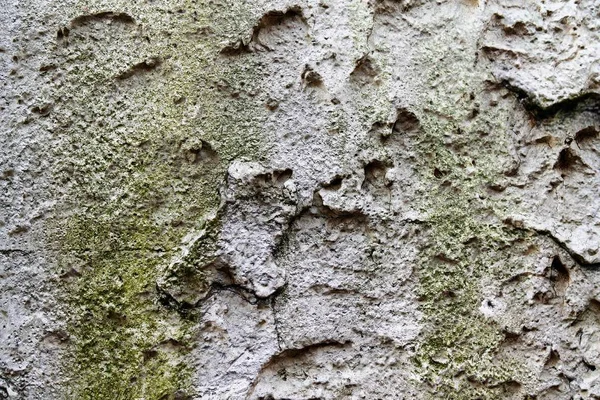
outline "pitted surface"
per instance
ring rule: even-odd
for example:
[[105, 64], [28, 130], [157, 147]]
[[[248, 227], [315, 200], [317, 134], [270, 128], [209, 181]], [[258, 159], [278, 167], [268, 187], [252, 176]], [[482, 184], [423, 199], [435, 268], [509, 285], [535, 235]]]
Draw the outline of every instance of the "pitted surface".
[[0, 162], [0, 398], [15, 399], [487, 399], [600, 399], [600, 179], [599, 8], [594, 0], [513, 1], [509, 0], [282, 0], [216, 1], [30, 0], [2, 3], [0, 53], [2, 143]]

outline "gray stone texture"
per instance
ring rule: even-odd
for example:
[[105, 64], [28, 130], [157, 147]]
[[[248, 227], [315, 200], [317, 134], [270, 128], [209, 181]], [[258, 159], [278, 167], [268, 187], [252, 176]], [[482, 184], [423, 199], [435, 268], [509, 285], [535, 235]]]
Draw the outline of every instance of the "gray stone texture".
[[0, 399], [291, 400], [324, 399], [599, 399], [600, 387], [600, 2], [595, 0], [0, 0], [0, 139]]

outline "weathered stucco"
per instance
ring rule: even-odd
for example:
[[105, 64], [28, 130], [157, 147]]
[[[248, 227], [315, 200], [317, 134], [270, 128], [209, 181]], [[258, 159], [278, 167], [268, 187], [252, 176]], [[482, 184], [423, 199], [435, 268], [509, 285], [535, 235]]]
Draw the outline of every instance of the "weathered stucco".
[[600, 205], [596, 197], [600, 187], [599, 6], [595, 0], [301, 0], [154, 0], [135, 2], [119, 0], [22, 0], [2, 3], [0, 49], [2, 147], [0, 161], [0, 399], [600, 399]]

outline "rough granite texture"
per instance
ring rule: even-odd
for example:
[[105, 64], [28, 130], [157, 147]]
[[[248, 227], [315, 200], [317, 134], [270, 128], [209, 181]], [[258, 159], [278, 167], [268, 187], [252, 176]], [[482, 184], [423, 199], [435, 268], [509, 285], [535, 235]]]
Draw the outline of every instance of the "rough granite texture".
[[239, 400], [434, 399], [599, 399], [600, 387], [600, 2], [591, 0], [2, 0], [0, 47], [0, 399]]

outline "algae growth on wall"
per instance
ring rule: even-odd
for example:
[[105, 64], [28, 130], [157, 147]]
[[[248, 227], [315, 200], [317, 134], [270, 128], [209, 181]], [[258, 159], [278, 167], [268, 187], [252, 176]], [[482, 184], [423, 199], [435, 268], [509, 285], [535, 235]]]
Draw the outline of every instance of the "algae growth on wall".
[[0, 17], [6, 33], [0, 37], [2, 147], [0, 156], [0, 399], [66, 399], [591, 399], [600, 397], [600, 333], [600, 224], [597, 211], [599, 132], [598, 7], [595, 1], [425, 0], [154, 0], [131, 2], [119, 0], [28, 0], [3, 4]]

